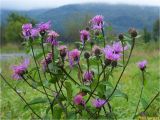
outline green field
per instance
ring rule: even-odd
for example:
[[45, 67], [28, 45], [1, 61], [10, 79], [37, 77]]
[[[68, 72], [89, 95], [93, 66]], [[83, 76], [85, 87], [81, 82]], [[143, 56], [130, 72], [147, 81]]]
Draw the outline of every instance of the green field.
[[[159, 44], [157, 43], [151, 43], [145, 44], [138, 42], [136, 42], [135, 48], [129, 64], [124, 74], [118, 87], [125, 93], [128, 95], [128, 101], [126, 101], [126, 99], [118, 97], [113, 99], [110, 104], [112, 105], [113, 112], [117, 115], [117, 119], [132, 119], [138, 99], [140, 93], [141, 85], [141, 71], [138, 69], [137, 64], [138, 61], [146, 59], [148, 62], [147, 68], [146, 70], [147, 72], [145, 76], [146, 81], [144, 89], [143, 97], [148, 104], [150, 101], [155, 95], [159, 90], [160, 75], [159, 73], [160, 69], [159, 67], [160, 61]], [[0, 112], [1, 119], [31, 119], [35, 117], [28, 108], [24, 108], [25, 105], [21, 99], [16, 95], [14, 91], [9, 88], [3, 80], [1, 80], [1, 92], [0, 99], [1, 107], [1, 114]], [[29, 101], [33, 98], [38, 97], [43, 97], [43, 95], [42, 95], [35, 90], [27, 86], [27, 84], [23, 81], [16, 81], [11, 79], [11, 71], [10, 66], [18, 63], [18, 61], [22, 59], [20, 58], [9, 59], [4, 61], [1, 61], [1, 67], [2, 73], [10, 83], [14, 86], [16, 86], [17, 90], [22, 94], [27, 101]], [[151, 106], [147, 111], [148, 118], [154, 119], [156, 120], [160, 119], [160, 111], [159, 113], [160, 108], [159, 101], [155, 100]], [[47, 104], [43, 104], [45, 105], [34, 105], [32, 106], [36, 112], [38, 112], [42, 117], [45, 113], [45, 109], [48, 107]], [[116, 82], [119, 76], [121, 70], [116, 69], [115, 68], [113, 77], [114, 76], [110, 81], [115, 85]], [[10, 52], [10, 50], [7, 50], [8, 47], [3, 47], [2, 50], [4, 52]], [[139, 108], [139, 112], [143, 110], [143, 105], [141, 104]], [[16, 52], [20, 52], [17, 50], [16, 48]]]

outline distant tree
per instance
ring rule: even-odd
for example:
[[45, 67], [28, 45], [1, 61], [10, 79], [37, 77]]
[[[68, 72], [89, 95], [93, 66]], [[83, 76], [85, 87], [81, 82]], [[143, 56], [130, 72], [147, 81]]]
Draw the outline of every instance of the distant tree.
[[3, 44], [4, 44], [5, 38], [4, 34], [5, 32], [5, 27], [1, 25], [0, 26], [0, 43]]
[[5, 43], [10, 42], [14, 42], [12, 43], [17, 42], [18, 42], [20, 43], [23, 39], [21, 35], [22, 26], [25, 22], [26, 23], [30, 22], [34, 24], [35, 22], [35, 21], [26, 17], [20, 15], [16, 13], [11, 13], [8, 18], [7, 21], [7, 25], [6, 25], [4, 34], [5, 40], [4, 38], [5, 42], [4, 40]]
[[143, 30], [144, 34], [143, 32], [143, 38], [145, 43], [149, 42], [151, 39], [151, 33], [147, 30], [146, 26]]
[[66, 37], [63, 39], [67, 39], [67, 42], [70, 42], [75, 41], [79, 39], [79, 34], [80, 30], [85, 29], [88, 25], [88, 21], [89, 21], [91, 17], [92, 16], [86, 13], [87, 14], [83, 17], [80, 17], [83, 15], [79, 14], [77, 14], [77, 13], [73, 15], [70, 19], [65, 22], [67, 23], [63, 23], [64, 29], [65, 30], [62, 34]]
[[153, 39], [156, 41], [160, 40], [160, 34], [159, 36], [160, 32], [160, 19], [158, 19], [154, 22], [153, 27]]

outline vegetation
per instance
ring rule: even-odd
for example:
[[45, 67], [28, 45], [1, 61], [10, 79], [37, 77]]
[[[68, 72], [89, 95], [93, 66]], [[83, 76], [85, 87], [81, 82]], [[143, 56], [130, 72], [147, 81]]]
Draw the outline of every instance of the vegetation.
[[[65, 47], [63, 42], [59, 42], [60, 46], [58, 46], [57, 38], [60, 35], [54, 31], [47, 31], [51, 29], [50, 22], [39, 24], [35, 31], [30, 24], [25, 24], [22, 26], [23, 36], [26, 40], [23, 44], [27, 53], [31, 55], [30, 66], [28, 57], [23, 63], [19, 64], [19, 59], [10, 61], [3, 61], [1, 74], [2, 102], [1, 110], [3, 110], [2, 115], [2, 119], [62, 119], [86, 119], [90, 118], [97, 119], [128, 119], [146, 117], [159, 117], [158, 111], [159, 89], [158, 83], [160, 77], [158, 73], [159, 69], [157, 66], [159, 58], [159, 46], [153, 42], [143, 44], [140, 39], [140, 36], [134, 28], [130, 29], [129, 33], [120, 34], [117, 41], [115, 41], [115, 37], [111, 33], [111, 37], [107, 31], [107, 40], [105, 35], [106, 31], [104, 25], [103, 16], [98, 15], [91, 19], [91, 25], [80, 32], [80, 38], [81, 42], [76, 43], [76, 49], [72, 46]], [[20, 65], [12, 67], [12, 74], [9, 68], [9, 66], [13, 65], [13, 61]], [[149, 64], [140, 62], [137, 67], [137, 62], [145, 59], [148, 61]], [[106, 30], [112, 33], [112, 28]], [[98, 45], [99, 47], [92, 45], [94, 44]]]

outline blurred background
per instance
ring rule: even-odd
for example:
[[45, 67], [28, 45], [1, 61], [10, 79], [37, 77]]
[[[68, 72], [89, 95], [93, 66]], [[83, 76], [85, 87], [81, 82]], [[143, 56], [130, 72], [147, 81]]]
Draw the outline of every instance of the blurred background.
[[59, 40], [63, 41], [68, 42], [78, 41], [79, 35], [79, 31], [84, 28], [88, 26], [88, 21], [95, 15], [99, 14], [103, 15], [105, 19], [105, 24], [107, 28], [108, 25], [112, 27], [112, 31], [113, 35], [122, 32], [127, 32], [130, 27], [135, 27], [143, 36], [142, 42], [146, 43], [151, 42], [155, 42], [159, 40], [158, 35], [159, 37], [160, 7], [160, 0], [145, 0], [141, 1], [137, 0], [97, 0], [60, 0], [62, 1], [54, 0], [29, 0], [25, 1], [19, 0], [1, 0], [1, 8], [0, 17], [1, 15], [0, 24], [1, 39], [2, 51], [3, 51], [4, 46], [9, 46], [11, 51], [12, 47], [17, 49], [21, 49], [21, 43], [23, 39], [21, 35], [21, 28], [22, 24], [30, 22], [34, 24], [41, 22], [46, 22], [50, 20], [52, 24], [53, 29], [58, 32], [60, 36]]

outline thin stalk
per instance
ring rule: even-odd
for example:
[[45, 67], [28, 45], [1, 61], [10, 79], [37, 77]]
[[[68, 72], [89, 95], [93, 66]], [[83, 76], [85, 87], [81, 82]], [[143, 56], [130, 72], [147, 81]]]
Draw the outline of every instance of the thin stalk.
[[0, 72], [0, 75], [2, 78], [11, 89], [15, 91], [18, 96], [22, 99], [32, 112], [40, 119], [42, 119], [32, 108], [27, 102], [21, 95], [22, 94], [18, 93], [16, 89], [12, 87], [12, 86], [4, 77]]
[[73, 81], [71, 82], [73, 82], [79, 86], [81, 85], [73, 79], [66, 71], [63, 67], [60, 67], [61, 69], [65, 74], [66, 75]]
[[142, 86], [139, 98], [136, 108], [134, 116], [136, 115], [139, 105], [142, 95], [142, 94], [144, 87], [144, 71], [142, 71]]
[[119, 83], [126, 68], [129, 62], [130, 58], [132, 54], [133, 49], [135, 44], [135, 38], [133, 38], [133, 42], [132, 45], [128, 59], [125, 66], [124, 67], [120, 75], [120, 77], [119, 77], [117, 82], [114, 88], [114, 89], [104, 104], [108, 101], [109, 101], [109, 100], [112, 96], [116, 90]]
[[140, 113], [145, 113], [150, 106], [159, 95], [160, 92], [158, 92], [153, 98], [145, 109], [145, 110], [134, 116], [133, 119], [138, 115], [142, 114]]
[[151, 101], [148, 105], [143, 112], [146, 112], [147, 110], [153, 102], [159, 95], [160, 92], [158, 92]]
[[104, 66], [103, 70], [101, 72], [98, 77], [98, 82], [95, 87], [86, 101], [86, 105], [87, 104], [93, 94], [97, 88], [99, 84], [101, 75], [102, 75], [105, 70], [106, 66]]
[[[23, 79], [29, 86], [43, 94], [44, 94], [46, 93], [38, 89], [28, 82], [24, 76], [21, 76]], [[48, 94], [48, 96], [53, 97], [53, 95]]]
[[[41, 78], [39, 68], [38, 70], [38, 75], [41, 83], [44, 91], [48, 100], [50, 104], [50, 108], [51, 106], [51, 102], [45, 88], [43, 84], [43, 82]], [[34, 60], [35, 63], [37, 68], [38, 68], [38, 65], [36, 61], [35, 55], [33, 50], [33, 46], [31, 44], [31, 48]], [[53, 116], [53, 109], [51, 107], [52, 113]]]

